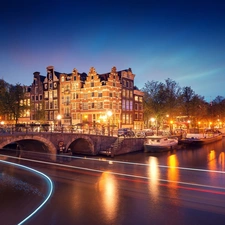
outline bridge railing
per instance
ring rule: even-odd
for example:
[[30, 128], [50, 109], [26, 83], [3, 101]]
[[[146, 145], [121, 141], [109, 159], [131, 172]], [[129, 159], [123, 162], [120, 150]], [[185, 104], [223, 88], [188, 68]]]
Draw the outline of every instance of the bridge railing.
[[28, 133], [43, 133], [47, 132], [56, 133], [68, 133], [91, 134], [95, 135], [112, 136], [117, 136], [117, 130], [112, 131], [111, 130], [109, 134], [108, 131], [103, 131], [99, 129], [70, 129], [63, 127], [59, 127], [55, 129], [52, 129], [50, 126], [48, 129], [40, 127], [21, 127], [10, 126], [6, 127], [0, 127], [0, 135], [9, 134]]

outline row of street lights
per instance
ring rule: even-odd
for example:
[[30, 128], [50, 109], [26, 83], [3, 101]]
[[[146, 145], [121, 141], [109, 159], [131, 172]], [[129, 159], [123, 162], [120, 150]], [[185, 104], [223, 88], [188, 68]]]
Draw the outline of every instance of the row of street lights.
[[[100, 119], [100, 120], [103, 119], [101, 120], [106, 121], [107, 119], [108, 127], [108, 135], [110, 135], [110, 119], [113, 113], [111, 112], [113, 111], [107, 111], [107, 113], [106, 114], [102, 116], [101, 114]], [[57, 116], [58, 124], [58, 126], [61, 127], [61, 121], [62, 117], [59, 113]], [[87, 119], [87, 116], [85, 116], [85, 119]]]

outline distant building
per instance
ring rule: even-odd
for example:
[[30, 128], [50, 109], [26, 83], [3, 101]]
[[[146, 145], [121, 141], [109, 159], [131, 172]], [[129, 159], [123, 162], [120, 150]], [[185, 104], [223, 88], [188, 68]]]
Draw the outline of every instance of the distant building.
[[53, 126], [62, 126], [66, 128], [74, 126], [85, 125], [92, 129], [99, 127], [106, 126], [113, 128], [129, 127], [136, 129], [142, 129], [144, 125], [143, 118], [143, 92], [139, 91], [134, 85], [134, 80], [135, 76], [130, 68], [122, 71], [116, 71], [116, 67], [113, 67], [110, 72], [103, 74], [98, 74], [93, 66], [91, 67], [89, 73], [80, 73], [75, 69], [69, 74], [65, 73], [55, 72], [53, 66], [47, 66], [47, 74], [44, 78], [39, 72], [35, 72], [30, 94], [31, 98], [31, 121], [36, 122], [41, 121], [42, 117], [47, 122]]
[[40, 75], [40, 72], [34, 72], [33, 75], [33, 81], [31, 85], [30, 92], [30, 122], [36, 123], [34, 122], [40, 122], [44, 120], [44, 110], [43, 87], [43, 82], [46, 76]]

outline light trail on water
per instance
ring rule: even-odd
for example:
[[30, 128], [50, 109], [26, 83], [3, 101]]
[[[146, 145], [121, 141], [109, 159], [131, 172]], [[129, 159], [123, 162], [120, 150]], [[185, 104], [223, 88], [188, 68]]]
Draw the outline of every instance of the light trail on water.
[[[169, 188], [169, 183], [170, 183], [179, 184], [179, 186], [176, 186], [177, 188], [191, 190], [195, 191], [199, 191], [217, 194], [220, 194], [225, 195], [225, 187], [221, 187], [217, 186], [200, 184], [196, 183], [184, 182], [180, 181], [176, 181], [165, 179], [156, 179], [162, 183], [158, 185], [164, 186], [168, 186]], [[37, 160], [21, 158], [19, 159], [21, 160], [33, 162], [51, 165], [67, 168], [76, 169], [98, 173], [108, 173], [114, 175], [120, 176], [121, 177], [125, 177], [137, 179], [147, 180], [148, 181], [152, 179], [150, 177], [124, 173], [115, 172], [111, 171], [108, 171], [80, 166], [70, 165], [58, 163], [48, 162]], [[149, 164], [142, 163], [128, 162], [119, 161], [94, 159], [81, 157], [71, 157], [78, 159], [95, 161], [107, 163], [112, 164], [116, 163], [128, 165], [133, 165], [149, 167]], [[175, 168], [181, 170], [199, 172], [206, 172], [219, 174], [225, 174], [225, 172], [223, 171], [219, 171], [200, 169], [192, 168], [178, 167], [170, 166], [158, 165], [160, 169], [161, 168], [167, 168], [165, 169]], [[18, 159], [17, 157], [9, 156], [9, 158]], [[206, 189], [213, 189], [216, 191], [208, 190]], [[163, 183], [168, 183], [166, 184], [161, 184]], [[202, 188], [203, 189], [198, 189], [198, 188]], [[220, 190], [222, 191], [217, 191]]]
[[[36, 174], [40, 175], [46, 179], [47, 179], [47, 180], [49, 184], [49, 193], [48, 193], [46, 198], [45, 199], [41, 204], [40, 206], [36, 208], [37, 209], [33, 211], [33, 212], [20, 222], [19, 221], [18, 225], [21, 225], [31, 218], [32, 216], [38, 212], [38, 210], [40, 210], [49, 199], [51, 197], [53, 190], [53, 184], [50, 178], [45, 174], [32, 168], [22, 165], [7, 161], [3, 160], [0, 160], [1, 163], [9, 164], [10, 165], [23, 168], [23, 169], [28, 170]], [[15, 158], [14, 156], [13, 158]]]

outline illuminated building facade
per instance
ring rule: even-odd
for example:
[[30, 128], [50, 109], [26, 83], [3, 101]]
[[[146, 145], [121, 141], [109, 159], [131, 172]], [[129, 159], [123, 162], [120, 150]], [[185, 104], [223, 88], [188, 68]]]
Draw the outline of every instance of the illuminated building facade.
[[43, 89], [43, 82], [45, 78], [46, 77], [39, 74], [41, 73], [37, 72], [34, 72], [33, 75], [33, 83], [31, 84], [30, 97], [30, 118], [31, 122], [42, 121], [44, 120], [44, 108]]
[[[59, 124], [59, 117], [60, 119], [60, 125], [67, 127], [79, 124], [88, 124], [89, 127], [95, 128], [99, 126], [107, 126], [120, 128], [123, 127], [128, 127], [138, 129], [143, 129], [143, 96], [142, 92], [137, 90], [134, 85], [134, 80], [135, 76], [130, 69], [120, 71], [116, 71], [116, 67], [113, 67], [109, 73], [101, 74], [97, 73], [94, 67], [91, 67], [89, 73], [79, 73], [75, 68], [70, 74], [55, 72], [53, 66], [47, 66], [47, 75], [43, 80], [43, 77], [39, 75], [39, 81], [43, 83], [42, 88], [38, 91], [34, 92], [35, 86], [34, 81], [32, 87], [33, 90], [31, 96], [32, 102], [39, 101], [36, 108], [40, 109], [41, 99], [41, 92], [43, 96], [42, 109], [44, 110], [45, 120], [51, 124]], [[33, 78], [38, 77], [36, 71]], [[35, 97], [37, 92], [39, 97]], [[31, 115], [35, 115], [34, 111]]]

